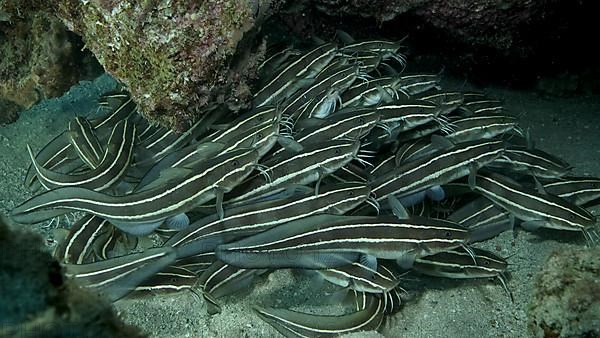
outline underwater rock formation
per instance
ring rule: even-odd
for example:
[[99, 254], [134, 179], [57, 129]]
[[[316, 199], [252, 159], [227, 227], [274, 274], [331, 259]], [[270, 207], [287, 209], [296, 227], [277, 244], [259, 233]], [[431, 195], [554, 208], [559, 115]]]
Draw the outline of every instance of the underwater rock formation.
[[105, 299], [79, 288], [67, 282], [61, 270], [61, 266], [44, 250], [42, 238], [38, 235], [27, 231], [11, 229], [0, 215], [0, 298], [0, 337], [37, 337], [41, 336], [54, 337], [143, 337], [137, 329], [122, 323]]
[[537, 284], [537, 291], [529, 308], [529, 327], [535, 337], [596, 337], [600, 335], [600, 282], [599, 278], [600, 268], [600, 248], [573, 249], [554, 253], [548, 260], [539, 276]]
[[[6, 105], [18, 105], [19, 109], [27, 109], [42, 99], [57, 97], [61, 95], [84, 76], [89, 70], [85, 63], [91, 59], [80, 51], [79, 41], [74, 34], [69, 32], [59, 19], [52, 15], [46, 7], [42, 8], [34, 2], [12, 1], [3, 1], [0, 5], [0, 67], [0, 100], [7, 101]], [[15, 118], [12, 108], [10, 113], [0, 112], [0, 124], [9, 122]]]
[[412, 12], [424, 22], [438, 29], [454, 39], [469, 44], [483, 46], [495, 49], [505, 49], [511, 47], [516, 36], [522, 27], [529, 24], [533, 21], [542, 20], [547, 12], [552, 10], [555, 0], [533, 1], [503, 0], [466, 1], [458, 0], [395, 0], [391, 1], [381, 0], [355, 0], [351, 1], [333, 0], [314, 0], [315, 5], [326, 13], [336, 15], [350, 15], [375, 18], [379, 22], [390, 21], [407, 12]]
[[392, 20], [402, 14], [426, 4], [428, 0], [368, 0], [313, 0], [316, 6], [326, 13], [336, 15], [349, 15], [374, 18], [380, 22]]
[[83, 37], [86, 45], [96, 56], [107, 72], [125, 83], [143, 113], [149, 118], [180, 130], [188, 128], [198, 110], [216, 97], [221, 101], [237, 102], [247, 100], [250, 92], [245, 85], [250, 70], [240, 69], [228, 71], [228, 67], [241, 39], [269, 9], [271, 1], [251, 1], [217, 0], [198, 2], [176, 1], [144, 1], [138, 0], [116, 1], [92, 1], [58, 0], [57, 5], [57, 14], [70, 29]]

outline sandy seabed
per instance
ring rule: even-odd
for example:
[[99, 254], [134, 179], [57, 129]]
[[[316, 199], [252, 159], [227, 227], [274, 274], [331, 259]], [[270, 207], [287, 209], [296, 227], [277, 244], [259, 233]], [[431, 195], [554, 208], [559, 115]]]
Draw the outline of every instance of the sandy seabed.
[[[419, 277], [407, 275], [405, 283], [401, 284], [409, 293], [402, 310], [394, 316], [388, 318], [378, 333], [372, 332], [369, 336], [408, 337], [530, 337], [527, 327], [527, 307], [532, 298], [536, 275], [547, 257], [554, 251], [584, 246], [583, 235], [560, 232], [544, 231], [533, 233], [520, 231], [515, 239], [512, 233], [506, 233], [479, 246], [510, 257], [510, 280], [508, 285], [514, 296], [513, 304], [497, 282], [482, 280], [461, 281]], [[166, 295], [151, 295], [120, 300], [114, 306], [126, 322], [137, 326], [153, 337], [279, 337], [278, 333], [251, 311], [253, 305], [292, 308], [296, 310], [321, 312], [337, 308], [330, 305], [323, 306], [324, 292], [331, 292], [332, 288], [317, 290], [309, 277], [281, 270], [259, 279], [250, 291], [222, 299], [223, 310], [221, 314], [208, 316], [204, 302], [188, 292]], [[531, 91], [518, 91], [497, 87], [481, 88], [465, 87], [449, 80], [444, 89], [479, 90], [504, 101], [507, 113], [519, 116], [521, 125], [525, 129], [529, 128], [537, 147], [562, 158], [575, 167], [574, 174], [600, 176], [600, 96], [584, 96], [573, 98], [544, 98]], [[76, 116], [89, 116], [97, 111], [96, 100], [100, 94], [114, 88], [117, 84], [108, 76], [104, 75], [92, 82], [82, 82], [60, 98], [44, 101], [22, 114], [17, 122], [0, 128], [0, 155], [1, 199], [0, 212], [5, 213], [32, 195], [22, 184], [29, 162], [25, 144], [37, 150], [66, 128], [68, 121]], [[48, 238], [52, 239], [52, 229], [42, 224], [30, 228]], [[366, 337], [364, 332], [352, 336]]]

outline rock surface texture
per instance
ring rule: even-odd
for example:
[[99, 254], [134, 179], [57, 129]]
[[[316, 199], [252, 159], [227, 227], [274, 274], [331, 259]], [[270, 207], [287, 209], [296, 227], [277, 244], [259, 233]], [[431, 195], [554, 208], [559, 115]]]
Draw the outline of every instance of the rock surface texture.
[[384, 22], [392, 20], [403, 14], [410, 12], [420, 18], [422, 22], [435, 27], [454, 39], [468, 43], [498, 49], [510, 48], [524, 27], [536, 21], [543, 20], [549, 11], [555, 10], [553, 5], [560, 0], [525, 1], [513, 0], [394, 0], [313, 0], [316, 6], [328, 14], [341, 16], [350, 15], [375, 18], [378, 22]]
[[0, 2], [0, 108], [0, 125], [11, 122], [17, 117], [15, 110], [27, 109], [42, 99], [60, 96], [88, 73], [89, 54], [81, 52], [77, 37], [66, 28], [58, 18], [51, 14], [48, 7], [41, 7], [35, 2], [9, 0]]
[[600, 337], [600, 248], [592, 249], [573, 249], [562, 252], [556, 252], [549, 258], [540, 274], [535, 295], [529, 309], [529, 328], [535, 337]]
[[60, 265], [44, 248], [42, 237], [29, 231], [13, 230], [0, 215], [0, 288], [0, 337], [131, 337], [135, 338], [143, 336], [136, 328], [123, 324], [107, 301], [97, 295], [90, 293], [71, 284], [65, 278]]
[[123, 82], [128, 88], [141, 110], [147, 117], [178, 129], [186, 129], [199, 109], [214, 98], [227, 93], [221, 101], [245, 100], [249, 93], [244, 86], [247, 73], [243, 70], [228, 71], [228, 67], [242, 37], [254, 26], [257, 19], [268, 6], [268, 2], [224, 0], [196, 1], [178, 1], [164, 0], [88, 1], [67, 0], [58, 2], [57, 13], [69, 29], [81, 35], [86, 45], [96, 56], [107, 72]]

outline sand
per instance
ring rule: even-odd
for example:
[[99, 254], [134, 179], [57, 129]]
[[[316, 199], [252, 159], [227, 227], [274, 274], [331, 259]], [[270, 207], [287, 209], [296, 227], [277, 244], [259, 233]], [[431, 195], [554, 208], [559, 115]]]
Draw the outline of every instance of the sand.
[[[485, 280], [475, 281], [459, 281], [407, 275], [403, 286], [409, 291], [402, 311], [386, 320], [379, 333], [389, 337], [525, 337], [530, 335], [527, 328], [527, 308], [531, 298], [536, 275], [551, 251], [584, 246], [584, 238], [579, 234], [545, 231], [530, 233], [521, 231], [516, 238], [509, 232], [479, 246], [505, 256], [511, 255], [510, 278], [508, 285], [514, 296], [513, 304], [497, 282]], [[322, 309], [327, 300], [324, 292], [332, 292], [332, 287], [321, 290], [312, 283], [310, 277], [294, 275], [285, 269], [260, 278], [248, 292], [221, 299], [224, 308], [221, 314], [208, 316], [204, 302], [189, 292], [167, 295], [153, 295], [118, 301], [115, 306], [120, 315], [126, 322], [136, 325], [153, 337], [275, 337], [280, 335], [252, 312], [252, 305], [281, 307], [322, 312], [331, 308]], [[600, 98], [591, 96], [572, 98], [543, 98], [530, 91], [517, 91], [505, 88], [476, 88], [504, 101], [508, 112], [520, 116], [521, 126], [529, 128], [538, 147], [564, 159], [575, 167], [575, 174], [600, 176]], [[68, 120], [77, 115], [88, 116], [97, 112], [96, 100], [99, 94], [113, 88], [116, 84], [111, 78], [105, 75], [92, 82], [83, 82], [73, 88], [61, 98], [44, 101], [22, 114], [17, 122], [0, 128], [0, 142], [1, 212], [5, 213], [32, 195], [22, 184], [29, 161], [26, 149], [26, 143], [37, 149], [66, 128]], [[54, 225], [42, 224], [29, 227], [47, 237], [49, 250], [54, 244], [52, 238]], [[447, 85], [457, 88], [461, 81], [449, 81]], [[362, 333], [353, 336], [366, 336]]]

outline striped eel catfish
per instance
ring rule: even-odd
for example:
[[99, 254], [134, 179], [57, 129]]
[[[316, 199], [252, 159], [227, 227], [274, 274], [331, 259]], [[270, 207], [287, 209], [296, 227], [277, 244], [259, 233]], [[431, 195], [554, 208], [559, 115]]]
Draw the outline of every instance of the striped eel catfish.
[[593, 177], [564, 177], [557, 181], [544, 184], [543, 187], [547, 193], [561, 197], [579, 206], [595, 201], [600, 198], [600, 179]]
[[198, 283], [202, 288], [203, 296], [207, 303], [207, 310], [209, 314], [213, 315], [221, 312], [221, 307], [216, 299], [236, 292], [247, 287], [252, 283], [256, 276], [257, 276], [267, 271], [263, 269], [247, 269], [241, 268], [227, 264], [221, 261], [217, 260], [206, 270], [199, 276]]
[[137, 111], [137, 106], [133, 100], [127, 92], [119, 91], [114, 91], [105, 94], [100, 97], [98, 104], [103, 107], [107, 107], [112, 110], [107, 114], [99, 118], [92, 120], [92, 124], [95, 129], [110, 128], [120, 121], [129, 117]]
[[315, 83], [312, 84], [305, 89], [300, 90], [283, 103], [282, 115], [292, 119], [293, 121], [297, 121], [298, 119], [311, 117], [310, 113], [307, 111], [310, 102], [313, 98], [322, 93], [326, 93], [330, 88], [339, 89], [343, 89], [350, 85], [359, 75], [359, 67], [350, 65], [337, 69], [329, 74], [327, 73], [323, 74], [319, 73], [315, 79]]
[[465, 100], [461, 108], [469, 114], [475, 115], [480, 114], [487, 114], [502, 113], [504, 109], [501, 101], [489, 99], [484, 97], [479, 99], [469, 100]]
[[401, 54], [398, 53], [399, 49], [403, 47], [402, 43], [407, 37], [400, 39], [402, 40], [395, 41], [376, 39], [372, 39], [355, 41], [351, 36], [341, 30], [337, 30], [336, 35], [342, 39], [345, 45], [339, 49], [341, 53], [351, 55], [362, 52], [370, 52], [382, 55], [384, 59], [390, 59], [388, 58], [396, 59], [399, 63], [404, 64], [406, 63], [405, 57]]
[[298, 89], [302, 79], [308, 79], [312, 78], [332, 60], [337, 52], [338, 49], [335, 43], [325, 43], [300, 56], [280, 71], [265, 85], [254, 94], [254, 107], [260, 107], [269, 104], [275, 103], [287, 97], [292, 94]]
[[353, 263], [335, 268], [320, 270], [316, 270], [324, 279], [336, 285], [354, 290], [359, 292], [378, 293], [382, 294], [389, 292], [399, 286], [400, 280], [394, 274], [390, 274], [391, 271], [378, 264], [375, 269], [359, 262], [353, 262]]
[[[278, 119], [273, 121], [268, 121], [260, 125], [255, 126], [237, 134], [236, 133], [236, 138], [226, 143], [224, 148], [218, 152], [221, 154], [240, 148], [254, 148], [259, 154], [260, 158], [270, 151], [277, 141], [281, 139], [286, 139], [285, 137], [279, 135], [279, 123]], [[292, 143], [287, 143], [283, 140], [281, 143], [287, 146]], [[301, 150], [302, 146], [298, 145], [297, 151]]]
[[268, 79], [271, 78], [274, 73], [284, 67], [289, 58], [292, 57], [301, 55], [301, 52], [290, 47], [286, 47], [274, 53], [269, 57], [264, 60], [258, 67], [259, 75], [257, 81], [261, 82], [260, 81], [266, 78]]
[[[56, 170], [65, 164], [75, 160], [79, 161], [76, 151], [69, 142], [67, 130], [57, 136], [42, 148], [36, 155], [36, 159], [42, 167], [52, 170]], [[119, 99], [114, 104], [114, 109], [109, 113], [98, 119], [91, 121], [94, 130], [97, 132], [104, 129], [111, 128], [117, 123], [133, 114], [136, 110], [136, 104], [129, 98], [123, 100]], [[36, 174], [32, 164], [29, 166], [25, 181], [26, 186], [30, 186], [35, 182]], [[122, 95], [122, 93], [110, 93], [109, 95]], [[99, 139], [103, 138], [99, 134]]]
[[316, 214], [325, 213], [341, 215], [359, 205], [368, 198], [370, 191], [366, 184], [356, 183], [346, 183], [324, 186], [317, 195], [311, 190], [305, 193], [287, 198], [254, 203], [227, 210], [226, 215], [223, 219], [219, 219], [215, 214], [195, 222], [169, 239], [165, 244], [176, 248], [178, 259], [208, 251], [213, 251], [217, 245], [243, 237], [261, 232], [283, 223]]
[[163, 171], [178, 167], [188, 167], [194, 164], [208, 159], [217, 155], [226, 145], [219, 143], [206, 142], [208, 143], [196, 143], [185, 147], [166, 156], [148, 170], [137, 185], [135, 190], [140, 190], [145, 186], [158, 179]]
[[368, 176], [372, 179], [376, 177], [380, 176], [392, 170], [396, 167], [395, 161], [397, 155], [390, 154], [386, 154], [386, 156], [379, 159], [376, 163], [368, 172], [370, 176]]
[[398, 140], [402, 140], [405, 142], [417, 139], [428, 136], [441, 131], [442, 127], [438, 122], [433, 121], [410, 130], [405, 132], [400, 133], [397, 137]]
[[321, 120], [313, 119], [313, 121], [321, 122], [317, 126], [305, 128], [299, 131], [294, 136], [297, 142], [304, 144], [308, 144], [344, 138], [351, 139], [359, 139], [368, 134], [378, 121], [380, 116], [376, 110], [369, 108], [353, 108], [336, 112], [325, 119]]
[[264, 124], [270, 121], [273, 122], [279, 120], [280, 113], [277, 107], [273, 106], [263, 106], [241, 115], [229, 124], [218, 129], [201, 139], [198, 143], [202, 143], [211, 142], [227, 144], [237, 139], [237, 136], [247, 130]]
[[[81, 160], [74, 148], [69, 142], [68, 131], [64, 131], [48, 143], [39, 151], [35, 157], [37, 162], [43, 167], [53, 170], [62, 169], [66, 166], [68, 166], [69, 171], [77, 168], [81, 166]], [[28, 169], [25, 180], [25, 185], [34, 189], [33, 186], [37, 179], [36, 171], [32, 162]]]
[[[71, 145], [81, 159], [89, 168], [94, 169], [99, 166], [102, 159], [102, 154], [105, 152], [93, 130], [91, 123], [86, 119], [82, 117], [76, 117], [71, 121], [69, 123], [69, 128], [67, 133], [69, 141]], [[32, 156], [32, 163], [36, 160]]]
[[451, 123], [454, 132], [444, 136], [453, 143], [457, 143], [482, 139], [490, 139], [500, 135], [514, 130], [515, 131], [521, 133], [517, 123], [517, 118], [509, 115], [493, 114], [481, 114], [453, 120]]
[[542, 194], [524, 187], [505, 176], [493, 173], [486, 173], [475, 176], [474, 189], [498, 205], [512, 213], [516, 217], [524, 221], [521, 225], [529, 229], [544, 228], [572, 231], [581, 231], [587, 239], [591, 239], [589, 232], [591, 227], [595, 226], [596, 218], [586, 210], [568, 202], [562, 198], [547, 194]]
[[441, 76], [441, 72], [437, 74], [421, 74], [405, 75], [400, 77], [398, 82], [399, 90], [409, 96], [417, 95], [424, 92], [434, 88], [436, 89], [440, 89]]
[[365, 79], [365, 74], [361, 73], [360, 67], [358, 65], [354, 65], [347, 68], [345, 72], [338, 72], [331, 82], [324, 87], [318, 94], [312, 96], [312, 98], [301, 108], [294, 114], [296, 120], [308, 118], [325, 118], [331, 114], [336, 108], [336, 103], [341, 100], [340, 93], [344, 92], [358, 78]]
[[432, 93], [430, 92], [424, 92], [417, 95], [414, 98], [421, 100], [428, 101], [435, 104], [441, 105], [445, 105], [450, 104], [448, 105], [462, 104], [464, 101], [464, 95], [462, 92], [452, 91], [436, 91]]
[[166, 247], [149, 249], [143, 252], [123, 256], [93, 263], [80, 265], [70, 264], [64, 264], [65, 275], [73, 280], [81, 286], [101, 293], [113, 302], [125, 296], [135, 289], [140, 283], [164, 269], [175, 261], [175, 253], [172, 248]]
[[103, 191], [119, 183], [129, 167], [135, 141], [136, 129], [135, 125], [127, 120], [123, 120], [115, 125], [109, 138], [107, 146], [101, 161], [95, 169], [79, 174], [64, 174], [53, 172], [39, 165], [34, 157], [30, 147], [27, 147], [39, 180], [46, 189], [51, 189], [76, 186], [97, 191]]
[[316, 215], [283, 224], [259, 234], [231, 243], [218, 246], [216, 250], [217, 257], [227, 263], [245, 268], [280, 268], [284, 267], [313, 269], [334, 268], [358, 261], [360, 257], [365, 255], [385, 259], [408, 259], [449, 249], [464, 245], [469, 236], [468, 231], [454, 222], [418, 217], [399, 219], [393, 216], [350, 216]]
[[189, 270], [198, 275], [199, 275], [209, 268], [217, 259], [215, 255], [214, 251], [212, 251], [187, 257], [182, 259], [178, 259], [173, 265], [179, 267]]
[[483, 140], [458, 144], [449, 149], [438, 151], [426, 157], [404, 164], [377, 178], [371, 183], [372, 191], [379, 202], [391, 194], [401, 197], [407, 196], [434, 186], [443, 184], [468, 175], [474, 175], [475, 171], [493, 160], [502, 154], [504, 150], [504, 142], [500, 140]]
[[316, 315], [283, 309], [255, 307], [256, 313], [265, 321], [286, 337], [336, 337], [354, 332], [376, 330], [380, 327], [384, 319], [385, 307], [385, 302], [383, 298], [378, 295], [364, 293], [360, 295], [365, 298], [360, 302], [359, 309], [355, 312], [342, 315]]
[[[390, 163], [384, 165], [384, 167], [392, 169], [396, 166], [404, 164], [410, 161], [413, 161], [441, 150], [447, 147], [439, 142], [436, 142], [436, 139], [441, 136], [433, 134], [430, 141], [426, 137], [409, 141], [400, 146], [397, 150], [395, 156], [392, 157], [393, 161]], [[383, 167], [372, 175], [377, 176], [377, 172], [384, 173]], [[443, 143], [448, 143], [445, 139]]]
[[60, 261], [64, 263], [81, 264], [93, 261], [92, 255], [95, 249], [97, 239], [108, 235], [111, 230], [112, 225], [107, 221], [94, 215], [87, 214], [75, 223], [72, 226], [67, 237], [56, 249], [54, 256]]
[[413, 269], [422, 274], [430, 276], [457, 279], [492, 278], [498, 279], [506, 293], [513, 299], [512, 293], [508, 289], [505, 273], [509, 263], [503, 258], [489, 251], [472, 247], [470, 252], [466, 252], [463, 248], [438, 253], [433, 255], [417, 258], [414, 263]]
[[494, 237], [505, 231], [514, 229], [514, 219], [509, 212], [495, 204], [485, 197], [481, 196], [457, 209], [452, 214], [448, 215], [447, 219], [455, 222], [471, 230], [470, 243], [483, 241]]
[[126, 234], [114, 226], [110, 226], [106, 235], [97, 239], [98, 244], [94, 243], [95, 246], [94, 251], [97, 260], [104, 260], [118, 256], [120, 256], [115, 253], [115, 249], [118, 243], [122, 241]]
[[35, 223], [54, 216], [56, 209], [80, 210], [103, 217], [125, 232], [136, 235], [149, 233], [158, 227], [165, 219], [188, 211], [217, 197], [217, 206], [225, 192], [229, 191], [251, 173], [258, 160], [258, 153], [252, 149], [240, 149], [203, 162], [196, 167], [175, 169], [171, 174], [166, 173], [163, 180], [158, 180], [135, 193], [123, 196], [112, 196], [77, 187], [60, 188], [37, 195], [11, 211], [13, 219], [22, 223]]
[[201, 118], [197, 121], [185, 132], [176, 135], [168, 143], [161, 143], [156, 152], [152, 152], [152, 156], [146, 157], [142, 161], [136, 160], [134, 165], [139, 167], [156, 163], [169, 154], [182, 148], [193, 140], [207, 132], [217, 119], [224, 115], [225, 111], [222, 109], [214, 109], [204, 112]]
[[331, 140], [324, 143], [308, 145], [300, 152], [286, 151], [262, 163], [266, 168], [270, 181], [265, 182], [265, 178], [257, 175], [250, 177], [242, 187], [231, 193], [227, 202], [237, 202], [256, 197], [279, 190], [283, 190], [290, 185], [305, 185], [317, 181], [348, 163], [356, 157], [360, 146], [360, 142], [351, 140]]
[[416, 258], [412, 269], [420, 273], [432, 276], [459, 279], [484, 278], [497, 277], [504, 280], [503, 275], [508, 266], [507, 260], [489, 251], [471, 247], [472, 252], [470, 253], [461, 248]]
[[185, 268], [172, 265], [165, 268], [149, 278], [143, 281], [135, 287], [133, 291], [136, 293], [158, 292], [162, 293], [177, 292], [184, 290], [191, 290], [197, 282], [198, 276], [191, 271]]
[[[368, 108], [352, 108], [336, 112], [325, 119], [312, 118], [307, 120], [301, 120], [297, 125], [303, 124], [308, 125], [304, 128], [300, 128], [294, 136], [295, 141], [302, 145], [314, 144], [331, 140], [346, 139], [360, 139], [370, 132], [379, 119], [379, 115], [374, 109]], [[286, 149], [280, 149], [272, 154], [277, 155]]]
[[382, 62], [382, 57], [379, 53], [366, 51], [367, 52], [360, 52], [353, 55], [349, 57], [349, 62], [358, 66], [361, 72], [368, 73], [376, 70], [376, 69]]
[[[336, 183], [343, 182], [361, 182], [366, 183], [369, 176], [368, 171], [364, 168], [355, 163], [350, 162], [333, 173], [328, 176], [331, 179]], [[364, 165], [368, 162], [363, 162]]]
[[507, 148], [503, 156], [490, 163], [488, 167], [498, 168], [502, 170], [508, 170], [519, 173], [528, 174], [536, 177], [545, 178], [558, 178], [566, 175], [571, 171], [572, 167], [564, 161], [539, 149], [529, 149], [525, 147], [512, 146]]
[[[338, 53], [331, 62], [328, 63], [315, 77], [315, 83], [329, 77], [334, 74], [347, 67], [352, 65], [356, 65], [356, 63], [350, 63], [349, 57], [342, 55]], [[291, 101], [292, 99], [291, 97], [287, 100]], [[310, 97], [306, 98], [310, 100]], [[309, 101], [304, 101], [305, 103]], [[294, 96], [296, 96], [297, 92]]]
[[398, 131], [406, 131], [431, 121], [436, 120], [442, 111], [441, 106], [426, 101], [412, 100], [393, 102], [378, 106], [376, 109], [380, 116], [380, 120], [377, 126], [387, 130], [398, 129]]
[[400, 90], [400, 77], [383, 77], [356, 84], [347, 89], [341, 96], [342, 103], [341, 108], [360, 106], [364, 106], [365, 107], [377, 105], [382, 101], [390, 101], [394, 99], [399, 99], [402, 94], [404, 99], [409, 97]]

